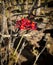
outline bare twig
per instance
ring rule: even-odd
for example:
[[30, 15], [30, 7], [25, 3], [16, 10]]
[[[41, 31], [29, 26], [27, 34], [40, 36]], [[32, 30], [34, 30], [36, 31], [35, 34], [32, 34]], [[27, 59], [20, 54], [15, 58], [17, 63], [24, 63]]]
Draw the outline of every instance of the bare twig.
[[36, 59], [33, 65], [36, 65], [36, 63], [40, 56], [43, 52], [45, 50], [46, 46], [45, 45], [41, 52], [37, 55]]

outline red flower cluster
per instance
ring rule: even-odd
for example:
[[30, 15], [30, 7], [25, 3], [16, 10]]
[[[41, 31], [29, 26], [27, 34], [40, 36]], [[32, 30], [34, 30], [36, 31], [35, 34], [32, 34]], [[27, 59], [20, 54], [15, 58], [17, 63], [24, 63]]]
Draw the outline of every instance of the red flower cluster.
[[26, 29], [27, 30], [33, 29], [31, 30], [36, 30], [37, 28], [36, 23], [31, 21], [26, 18], [24, 18], [21, 20], [16, 22], [16, 28], [20, 28], [18, 29], [22, 30]]

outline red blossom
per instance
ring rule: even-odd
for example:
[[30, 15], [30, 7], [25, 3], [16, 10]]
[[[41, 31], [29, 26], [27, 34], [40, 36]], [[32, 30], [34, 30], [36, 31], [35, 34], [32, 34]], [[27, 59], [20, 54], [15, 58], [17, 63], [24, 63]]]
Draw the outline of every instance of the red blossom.
[[19, 28], [21, 24], [21, 21], [16, 21], [16, 26], [15, 24], [16, 28]]
[[37, 28], [36, 23], [34, 22], [32, 22], [26, 18], [24, 18], [20, 21], [17, 21], [16, 23], [16, 27], [20, 29], [21, 30], [25, 30], [23, 29], [30, 30], [28, 29], [36, 30]]
[[34, 22], [31, 23], [31, 27], [34, 31], [37, 27], [35, 22]]
[[22, 24], [20, 27], [20, 30], [26, 29], [25, 28]]

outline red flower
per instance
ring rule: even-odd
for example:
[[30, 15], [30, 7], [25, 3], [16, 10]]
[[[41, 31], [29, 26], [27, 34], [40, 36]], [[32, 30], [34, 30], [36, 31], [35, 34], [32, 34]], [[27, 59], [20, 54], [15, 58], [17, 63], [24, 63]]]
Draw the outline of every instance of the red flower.
[[17, 21], [16, 25], [18, 29], [19, 28], [21, 30], [28, 29], [26, 30], [32, 29], [33, 30], [37, 29], [36, 23], [34, 22], [30, 23], [32, 22], [26, 18], [24, 18], [20, 21]]
[[34, 31], [35, 29], [35, 22], [32, 22], [31, 27]]
[[19, 28], [21, 24], [21, 21], [17, 21], [15, 26], [17, 27], [15, 28]]
[[21, 21], [21, 23], [25, 25], [26, 24], [26, 20], [23, 18]]
[[24, 30], [25, 28], [22, 24], [20, 27], [20, 30]]

